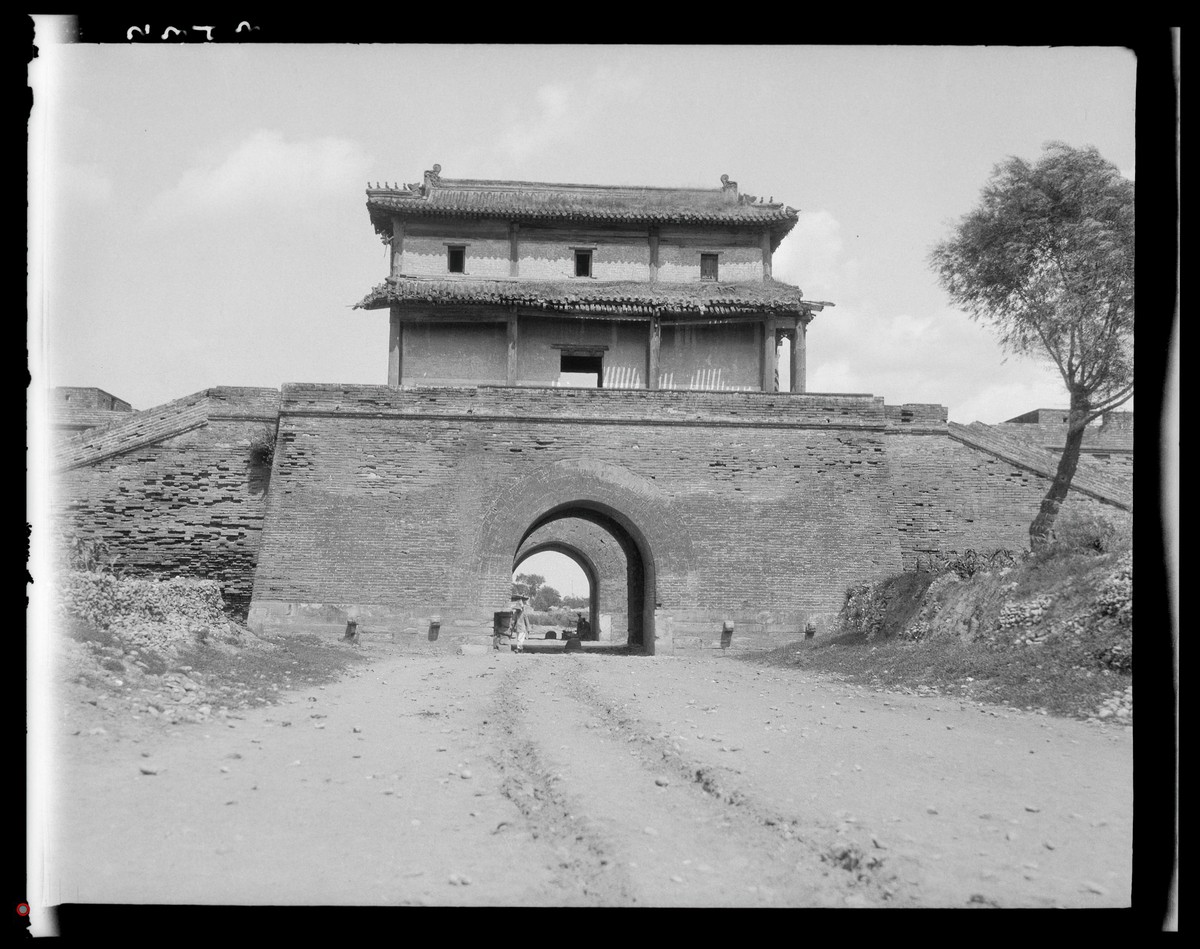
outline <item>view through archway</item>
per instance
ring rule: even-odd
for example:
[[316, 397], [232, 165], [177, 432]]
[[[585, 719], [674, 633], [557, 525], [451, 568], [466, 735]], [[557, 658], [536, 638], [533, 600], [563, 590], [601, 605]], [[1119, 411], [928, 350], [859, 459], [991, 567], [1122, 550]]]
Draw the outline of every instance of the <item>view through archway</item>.
[[[590, 601], [586, 615], [587, 640], [602, 645], [644, 648], [646, 630], [653, 628], [653, 563], [641, 552], [645, 542], [621, 516], [599, 504], [579, 502], [559, 506], [538, 518], [526, 531], [514, 555], [514, 579], [521, 575], [545, 578], [548, 574], [531, 568], [529, 564], [545, 565], [546, 571], [555, 571], [565, 587], [573, 579], [575, 591], [582, 587], [575, 569], [588, 580]], [[544, 596], [538, 605], [546, 605], [551, 596]], [[570, 622], [578, 621], [579, 608]], [[578, 593], [572, 602], [579, 603]]]
[[595, 567], [581, 552], [554, 542], [527, 544], [518, 557], [513, 573], [513, 584], [523, 586], [531, 596], [530, 606], [537, 626], [550, 626], [558, 637], [569, 631], [589, 640], [597, 629], [597, 588]]

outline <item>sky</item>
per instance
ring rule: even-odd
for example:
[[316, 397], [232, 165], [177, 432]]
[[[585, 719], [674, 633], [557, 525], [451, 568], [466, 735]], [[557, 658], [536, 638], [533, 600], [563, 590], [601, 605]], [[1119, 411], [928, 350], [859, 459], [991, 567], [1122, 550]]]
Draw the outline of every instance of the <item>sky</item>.
[[44, 29], [30, 73], [35, 105], [31, 139], [31, 258], [36, 271], [31, 363], [34, 386], [97, 386], [143, 410], [215, 385], [278, 387], [286, 382], [385, 383], [387, 370], [387, 311], [356, 311], [351, 306], [387, 274], [386, 250], [369, 223], [364, 194], [368, 181], [411, 182], [438, 162], [445, 177], [718, 188], [725, 173], [745, 192], [784, 202], [799, 211], [799, 222], [775, 253], [774, 274], [812, 299], [832, 302], [808, 328], [808, 391], [876, 394], [889, 402], [942, 403], [953, 422], [999, 422], [1038, 407], [1066, 405], [1065, 391], [1052, 366], [1001, 351], [991, 331], [952, 307], [927, 264], [929, 251], [976, 202], [993, 166], [1013, 155], [1035, 160], [1049, 140], [1093, 146], [1132, 179], [1136, 58], [1127, 49], [1094, 47], [728, 46], [123, 45], [55, 44]]

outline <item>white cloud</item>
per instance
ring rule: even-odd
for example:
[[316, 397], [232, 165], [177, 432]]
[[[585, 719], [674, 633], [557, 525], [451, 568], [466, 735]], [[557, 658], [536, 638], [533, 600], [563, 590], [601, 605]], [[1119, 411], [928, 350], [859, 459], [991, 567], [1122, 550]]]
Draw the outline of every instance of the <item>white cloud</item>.
[[1067, 406], [1068, 397], [1061, 383], [1056, 385], [1050, 378], [1043, 380], [1025, 380], [1014, 382], [999, 382], [981, 389], [978, 394], [949, 409], [949, 420], [964, 424], [979, 421], [991, 424], [1002, 422], [1037, 408], [1055, 408]]
[[147, 216], [153, 221], [163, 221], [183, 215], [205, 216], [267, 205], [303, 205], [325, 195], [345, 193], [347, 183], [365, 179], [371, 160], [358, 143], [346, 139], [327, 137], [305, 141], [285, 142], [280, 132], [260, 129], [232, 150], [223, 160], [186, 170], [176, 185], [159, 195], [150, 205]]
[[568, 141], [584, 131], [586, 123], [592, 123], [611, 106], [636, 98], [643, 84], [638, 77], [612, 65], [599, 66], [583, 84], [558, 82], [544, 84], [536, 90], [529, 108], [522, 110], [510, 110], [506, 123], [506, 131], [495, 141], [502, 160], [513, 165], [520, 165], [559, 143]]
[[809, 328], [807, 366], [808, 390], [815, 392], [864, 392], [884, 397], [889, 405], [908, 402], [946, 405], [952, 420], [998, 422], [1038, 407], [1061, 404], [1066, 396], [1054, 370], [1030, 358], [1004, 357], [990, 332], [952, 309], [941, 308], [923, 313], [880, 314], [873, 306], [864, 306], [824, 310]]
[[796, 225], [780, 245], [772, 259], [772, 273], [776, 279], [799, 286], [806, 298], [815, 300], [844, 299], [847, 293], [853, 292], [857, 270], [856, 262], [842, 260], [844, 248], [840, 223], [828, 210], [801, 211]]
[[575, 121], [568, 110], [573, 94], [572, 86], [562, 84], [548, 84], [540, 87], [534, 97], [535, 105], [531, 111], [509, 123], [509, 127], [497, 142], [497, 146], [510, 162], [519, 163], [549, 146], [557, 138], [574, 125]]

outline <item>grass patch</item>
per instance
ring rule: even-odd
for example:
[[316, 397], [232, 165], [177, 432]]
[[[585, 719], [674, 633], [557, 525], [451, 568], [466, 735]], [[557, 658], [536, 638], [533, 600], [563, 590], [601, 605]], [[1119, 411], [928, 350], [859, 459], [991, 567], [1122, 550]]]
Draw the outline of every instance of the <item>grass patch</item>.
[[1132, 683], [1132, 561], [1119, 545], [1059, 545], [1042, 554], [963, 576], [953, 563], [943, 572], [915, 571], [849, 589], [833, 635], [811, 640], [799, 640], [768, 652], [743, 656], [744, 661], [808, 670], [878, 688], [938, 693], [1019, 708], [1038, 709], [1069, 717], [1092, 717], [1100, 712], [1119, 721], [1131, 721], [1131, 700], [1123, 697]]

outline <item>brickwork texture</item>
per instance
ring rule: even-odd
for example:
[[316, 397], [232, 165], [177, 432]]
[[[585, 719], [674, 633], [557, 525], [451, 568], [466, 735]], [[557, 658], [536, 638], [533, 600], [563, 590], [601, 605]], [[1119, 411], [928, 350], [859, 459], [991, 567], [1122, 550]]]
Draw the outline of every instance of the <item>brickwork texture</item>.
[[[733, 621], [740, 642], [765, 645], [798, 635], [809, 621], [827, 629], [851, 584], [892, 574], [935, 552], [1027, 546], [1027, 529], [1053, 473], [1053, 455], [999, 434], [947, 423], [944, 406], [890, 405], [871, 395], [508, 387], [406, 387], [291, 384], [282, 390], [214, 388], [75, 436], [59, 448], [56, 511], [69, 532], [109, 543], [133, 571], [217, 578], [230, 602], [249, 605], [250, 620], [264, 628], [335, 632], [353, 617], [363, 630], [396, 637], [487, 636], [494, 611], [506, 608], [514, 563], [534, 549], [567, 549], [592, 565], [599, 589], [599, 612], [611, 615], [614, 628], [658, 651], [718, 639], [722, 622]], [[1067, 504], [1102, 508], [1128, 504], [1118, 480], [1085, 475]], [[278, 434], [269, 470], [252, 458], [251, 442], [274, 430]]]

